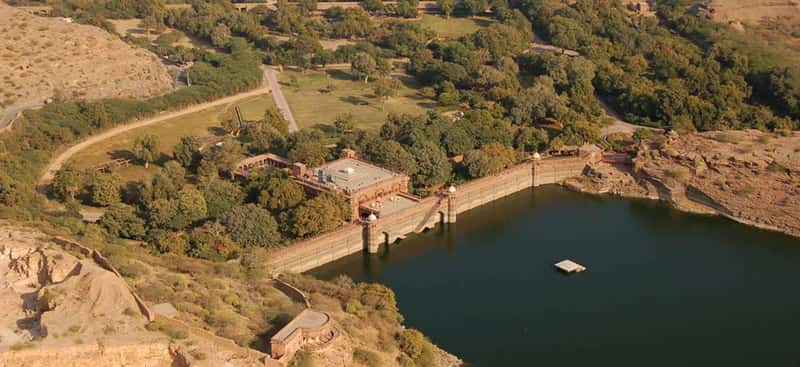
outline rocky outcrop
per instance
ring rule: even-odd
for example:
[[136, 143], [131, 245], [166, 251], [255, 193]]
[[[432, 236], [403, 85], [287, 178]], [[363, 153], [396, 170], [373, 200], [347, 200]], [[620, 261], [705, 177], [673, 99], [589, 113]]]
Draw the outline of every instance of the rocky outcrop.
[[659, 144], [642, 144], [632, 167], [621, 167], [600, 163], [592, 166], [584, 176], [567, 182], [567, 186], [580, 191], [615, 194], [626, 197], [658, 199], [668, 202], [677, 209], [696, 213], [721, 215], [736, 221], [761, 228], [779, 231], [795, 236], [800, 236], [800, 134], [782, 136], [751, 130], [746, 131], [710, 132], [669, 139]]

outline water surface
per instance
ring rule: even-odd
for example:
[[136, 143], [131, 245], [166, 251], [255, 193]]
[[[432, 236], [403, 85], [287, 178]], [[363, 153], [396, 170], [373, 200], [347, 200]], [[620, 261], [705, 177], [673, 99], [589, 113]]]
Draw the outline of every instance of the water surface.
[[[438, 345], [476, 366], [586, 365], [623, 366], [644, 362], [651, 366], [720, 365], [735, 366], [800, 366], [800, 240], [783, 235], [751, 228], [721, 218], [684, 214], [658, 203], [607, 198], [574, 193], [552, 186], [528, 190], [460, 215], [455, 225], [439, 227], [386, 248], [376, 255], [355, 254], [310, 272], [325, 279], [344, 273], [357, 280], [381, 282], [394, 290], [408, 326], [420, 329]], [[586, 266], [589, 271], [567, 277], [554, 270], [553, 263], [568, 258]]]

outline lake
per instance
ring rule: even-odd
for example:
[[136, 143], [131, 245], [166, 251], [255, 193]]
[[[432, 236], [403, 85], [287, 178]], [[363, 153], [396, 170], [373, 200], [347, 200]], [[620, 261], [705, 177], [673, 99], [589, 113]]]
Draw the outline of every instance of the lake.
[[[355, 254], [309, 272], [326, 280], [344, 273], [357, 280], [383, 283], [394, 290], [407, 326], [422, 330], [434, 343], [476, 366], [586, 365], [622, 365], [677, 366], [689, 365], [800, 366], [800, 240], [785, 235], [755, 229], [721, 218], [680, 213], [661, 203], [629, 200], [574, 193], [553, 185], [524, 191], [459, 215], [457, 224], [441, 226], [384, 248], [377, 255]], [[555, 270], [553, 264], [566, 258], [588, 267], [586, 272], [566, 276]]]

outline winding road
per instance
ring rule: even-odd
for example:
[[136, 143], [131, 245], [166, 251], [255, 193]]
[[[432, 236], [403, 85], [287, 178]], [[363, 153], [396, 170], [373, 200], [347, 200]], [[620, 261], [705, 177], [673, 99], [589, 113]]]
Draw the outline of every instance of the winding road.
[[[250, 91], [237, 94], [212, 101], [191, 106], [181, 110], [170, 112], [164, 112], [152, 117], [116, 127], [95, 135], [90, 136], [53, 157], [37, 181], [37, 185], [40, 186], [47, 184], [52, 180], [56, 172], [61, 169], [64, 163], [77, 153], [94, 144], [131, 130], [150, 125], [170, 119], [204, 110], [209, 108], [234, 102], [241, 99], [259, 95], [269, 93], [269, 88], [263, 85], [258, 88]], [[264, 78], [269, 80], [268, 73], [269, 68], [264, 68]]]

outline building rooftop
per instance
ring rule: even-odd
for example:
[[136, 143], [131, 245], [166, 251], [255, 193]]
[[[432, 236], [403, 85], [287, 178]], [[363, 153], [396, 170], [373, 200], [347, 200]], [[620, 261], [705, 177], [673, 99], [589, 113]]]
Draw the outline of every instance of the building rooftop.
[[389, 170], [367, 162], [352, 158], [343, 158], [315, 168], [309, 174], [313, 181], [327, 185], [331, 185], [343, 190], [352, 192], [374, 184], [397, 176], [398, 174]]
[[300, 329], [312, 329], [320, 327], [329, 321], [329, 317], [327, 314], [309, 309], [304, 310], [296, 317], [274, 335], [271, 339], [273, 340], [284, 341], [296, 331]]
[[418, 202], [407, 197], [398, 195], [393, 195], [391, 196], [382, 198], [362, 205], [362, 207], [377, 213], [380, 217], [384, 217], [393, 213], [412, 207]]
[[570, 260], [564, 260], [554, 264], [558, 269], [566, 273], [573, 273], [585, 271], [587, 269], [581, 265]]

